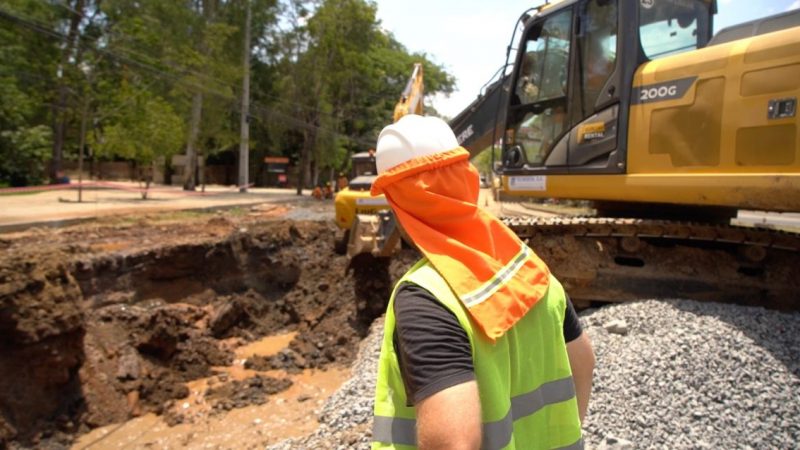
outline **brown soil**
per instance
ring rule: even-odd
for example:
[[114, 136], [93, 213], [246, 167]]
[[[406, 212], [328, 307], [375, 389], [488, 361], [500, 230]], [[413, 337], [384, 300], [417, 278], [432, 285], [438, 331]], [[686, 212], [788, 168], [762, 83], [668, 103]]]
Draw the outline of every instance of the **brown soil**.
[[[372, 320], [384, 310], [391, 284], [417, 256], [409, 251], [389, 263], [357, 259], [349, 271], [347, 259], [332, 252], [337, 229], [329, 222], [295, 222], [278, 220], [282, 211], [268, 209], [247, 216], [203, 215], [171, 220], [150, 216], [123, 222], [110, 220], [55, 230], [37, 229], [0, 237], [0, 448], [63, 448], [91, 429], [141, 416], [162, 415], [168, 424], [184, 423], [268, 403], [271, 398], [293, 391], [298, 403], [316, 399], [291, 386], [321, 370], [337, 370], [348, 366]], [[235, 349], [269, 336], [284, 336], [289, 333], [288, 348], [243, 354]]]

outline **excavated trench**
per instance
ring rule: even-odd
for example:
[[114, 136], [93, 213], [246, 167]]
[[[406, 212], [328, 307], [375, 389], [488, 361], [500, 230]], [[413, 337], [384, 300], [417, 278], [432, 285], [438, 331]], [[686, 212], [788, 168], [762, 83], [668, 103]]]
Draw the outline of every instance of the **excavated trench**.
[[[34, 231], [19, 237], [0, 239], [0, 447], [66, 445], [90, 429], [151, 412], [168, 415], [171, 405], [190, 394], [185, 383], [212, 375], [215, 367], [231, 365], [234, 347], [277, 333], [297, 332], [287, 349], [274, 356], [249, 359], [246, 367], [261, 371], [280, 369], [289, 374], [303, 369], [348, 366], [372, 320], [383, 311], [393, 282], [416, 257], [411, 251], [393, 259], [389, 267], [368, 259], [356, 259], [354, 270], [349, 270], [346, 257], [333, 254], [334, 227], [325, 222], [237, 221], [216, 217], [205, 222], [152, 225], [143, 222], [121, 226]], [[292, 382], [285, 378], [262, 376], [242, 382], [234, 380], [207, 393], [227, 400], [227, 409], [266, 402], [268, 395], [286, 389]], [[233, 399], [220, 391], [236, 392]]]

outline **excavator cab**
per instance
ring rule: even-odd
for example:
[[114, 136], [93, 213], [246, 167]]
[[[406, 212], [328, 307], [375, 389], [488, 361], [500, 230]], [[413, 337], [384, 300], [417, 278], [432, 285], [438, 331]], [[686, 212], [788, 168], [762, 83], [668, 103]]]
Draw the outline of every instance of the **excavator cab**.
[[[595, 173], [610, 174], [626, 172], [628, 118], [631, 105], [645, 97], [632, 86], [636, 69], [647, 61], [704, 47], [711, 37], [714, 2], [703, 0], [581, 0], [545, 5], [525, 22], [509, 87], [506, 118], [502, 139], [502, 161], [503, 175], [527, 175], [510, 179], [516, 184], [509, 188], [534, 189], [543, 181], [538, 175], [573, 173]], [[664, 98], [678, 95], [679, 86], [657, 87], [654, 96]]]

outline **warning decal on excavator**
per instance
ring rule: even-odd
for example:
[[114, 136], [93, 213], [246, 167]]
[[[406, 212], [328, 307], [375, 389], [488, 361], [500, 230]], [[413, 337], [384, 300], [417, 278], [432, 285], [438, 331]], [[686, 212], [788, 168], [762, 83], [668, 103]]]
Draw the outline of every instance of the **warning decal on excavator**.
[[546, 176], [510, 176], [508, 180], [509, 191], [546, 191]]
[[660, 83], [635, 87], [633, 89], [631, 101], [632, 104], [640, 104], [679, 99], [683, 97], [698, 77], [689, 77], [686, 78]]

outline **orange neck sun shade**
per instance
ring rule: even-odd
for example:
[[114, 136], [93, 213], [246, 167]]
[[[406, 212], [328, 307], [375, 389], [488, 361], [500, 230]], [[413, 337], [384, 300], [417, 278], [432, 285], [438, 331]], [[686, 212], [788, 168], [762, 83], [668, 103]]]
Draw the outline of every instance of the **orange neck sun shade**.
[[384, 194], [405, 231], [444, 279], [469, 312], [473, 320], [492, 342], [500, 337], [531, 309], [546, 293], [549, 285], [549, 270], [543, 261], [507, 227], [495, 217], [478, 206], [479, 183], [477, 170], [469, 162], [469, 153], [460, 146], [452, 150], [411, 159], [379, 175], [371, 189], [371, 195]]

